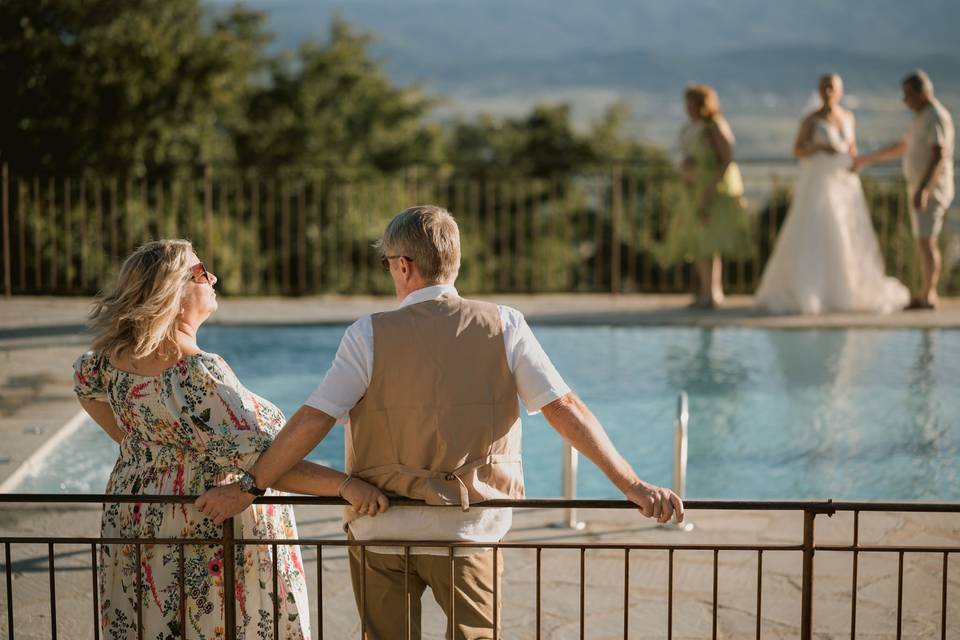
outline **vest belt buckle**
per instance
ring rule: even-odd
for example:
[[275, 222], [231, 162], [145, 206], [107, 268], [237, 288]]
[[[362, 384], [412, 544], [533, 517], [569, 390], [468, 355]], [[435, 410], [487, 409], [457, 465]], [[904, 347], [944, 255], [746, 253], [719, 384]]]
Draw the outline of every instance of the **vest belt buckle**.
[[456, 480], [456, 476], [452, 473], [447, 473], [444, 475], [444, 479], [448, 481], [452, 481]]

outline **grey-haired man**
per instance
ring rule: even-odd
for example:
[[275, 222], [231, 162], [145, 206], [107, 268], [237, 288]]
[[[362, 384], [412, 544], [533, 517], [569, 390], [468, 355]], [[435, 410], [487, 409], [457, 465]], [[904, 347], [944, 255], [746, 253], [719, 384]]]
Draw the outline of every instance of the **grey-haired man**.
[[[595, 463], [644, 515], [665, 523], [675, 514], [682, 521], [683, 503], [673, 491], [643, 482], [615, 448], [597, 419], [561, 378], [520, 313], [508, 307], [460, 297], [454, 285], [460, 266], [460, 237], [456, 222], [444, 208], [418, 205], [396, 215], [387, 226], [380, 244], [383, 263], [392, 278], [400, 305], [396, 310], [365, 316], [350, 326], [324, 379], [252, 468], [257, 487], [267, 487], [314, 448], [338, 420], [346, 422], [345, 453], [347, 471], [388, 493], [453, 507], [399, 506], [382, 513], [384, 505], [373, 503], [343, 512], [350, 537], [362, 542], [427, 540], [474, 543], [457, 551], [452, 564], [446, 549], [412, 546], [408, 562], [402, 547], [368, 544], [363, 555], [354, 546], [349, 555], [355, 594], [370, 640], [404, 637], [403, 620], [409, 619], [411, 638], [420, 638], [420, 601], [427, 587], [456, 627], [451, 636], [458, 640], [487, 640], [499, 626], [494, 599], [502, 565], [484, 545], [498, 542], [511, 527], [511, 509], [470, 507], [474, 503], [496, 498], [515, 499], [524, 497], [519, 397], [529, 413], [540, 411], [564, 439]], [[202, 497], [202, 511], [219, 519], [241, 512], [252, 500], [236, 485], [213, 489]]]
[[853, 170], [858, 170], [872, 163], [902, 157], [903, 172], [907, 183], [908, 206], [913, 234], [920, 257], [923, 277], [921, 289], [908, 308], [919, 309], [934, 309], [938, 302], [937, 285], [941, 268], [941, 257], [938, 245], [938, 238], [947, 211], [954, 197], [954, 149], [955, 133], [952, 119], [949, 113], [935, 97], [932, 81], [924, 71], [917, 70], [905, 77], [902, 83], [903, 100], [914, 113], [912, 122], [900, 140], [871, 154], [856, 158]]

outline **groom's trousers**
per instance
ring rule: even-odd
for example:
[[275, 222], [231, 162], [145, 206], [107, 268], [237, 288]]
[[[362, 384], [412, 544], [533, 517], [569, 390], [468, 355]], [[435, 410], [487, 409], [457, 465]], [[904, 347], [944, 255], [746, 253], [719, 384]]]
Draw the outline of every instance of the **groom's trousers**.
[[[485, 550], [470, 556], [455, 556], [452, 568], [449, 555], [410, 555], [408, 567], [404, 555], [366, 552], [363, 584], [365, 596], [361, 604], [361, 554], [359, 546], [351, 546], [349, 554], [352, 582], [359, 613], [366, 618], [366, 640], [394, 640], [408, 638], [421, 640], [421, 599], [426, 587], [430, 588], [436, 601], [447, 616], [446, 639], [451, 639], [450, 622], [452, 616], [454, 627], [453, 640], [485, 640], [493, 638], [494, 613], [493, 600], [493, 554], [501, 551]], [[502, 574], [502, 556], [497, 556], [497, 603], [499, 612], [500, 596], [499, 582]], [[451, 576], [456, 589], [451, 591]]]

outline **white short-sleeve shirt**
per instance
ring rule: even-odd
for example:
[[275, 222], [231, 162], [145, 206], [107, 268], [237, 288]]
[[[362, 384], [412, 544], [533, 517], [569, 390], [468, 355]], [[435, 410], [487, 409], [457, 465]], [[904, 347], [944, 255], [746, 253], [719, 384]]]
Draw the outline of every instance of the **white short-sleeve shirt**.
[[[395, 507], [375, 518], [363, 517], [350, 523], [351, 534], [358, 540], [390, 539], [395, 540], [447, 540], [477, 542], [497, 542], [506, 534], [512, 524], [512, 510], [496, 508], [474, 508], [464, 512], [457, 508]], [[319, 385], [304, 403], [336, 418], [350, 429], [348, 413], [366, 392], [372, 374], [374, 354], [372, 317], [367, 315], [354, 322], [345, 332], [333, 362]], [[500, 305], [500, 311], [508, 367], [514, 376], [519, 396], [529, 414], [535, 414], [545, 405], [567, 394], [570, 390], [549, 359], [520, 312], [515, 309]], [[414, 291], [403, 300], [400, 307], [435, 299], [444, 294], [459, 295], [453, 285], [437, 285]], [[413, 552], [443, 555], [448, 553], [443, 549], [418, 548]], [[401, 548], [377, 547], [371, 549], [378, 552], [401, 553]], [[477, 550], [458, 550], [465, 553]]]
[[905, 137], [906, 147], [902, 162], [904, 175], [912, 194], [923, 178], [929, 166], [934, 146], [940, 146], [943, 153], [943, 167], [938, 176], [930, 186], [933, 199], [947, 206], [954, 196], [954, 155], [955, 133], [951, 116], [944, 106], [937, 100], [932, 100], [928, 106], [914, 115]]

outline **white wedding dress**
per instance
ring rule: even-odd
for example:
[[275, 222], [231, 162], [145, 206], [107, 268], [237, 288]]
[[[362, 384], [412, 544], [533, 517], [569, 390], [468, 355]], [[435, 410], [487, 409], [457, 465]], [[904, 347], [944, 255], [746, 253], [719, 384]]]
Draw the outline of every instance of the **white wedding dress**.
[[813, 135], [814, 143], [827, 145], [836, 150], [836, 154], [821, 152], [800, 160], [800, 174], [788, 212], [754, 298], [756, 306], [774, 313], [819, 314], [829, 312], [863, 312], [888, 313], [905, 307], [909, 302], [909, 291], [896, 279], [885, 275], [883, 262], [859, 176], [851, 171], [850, 145], [854, 137], [853, 123], [849, 120], [842, 130], [822, 119], [817, 119]]

